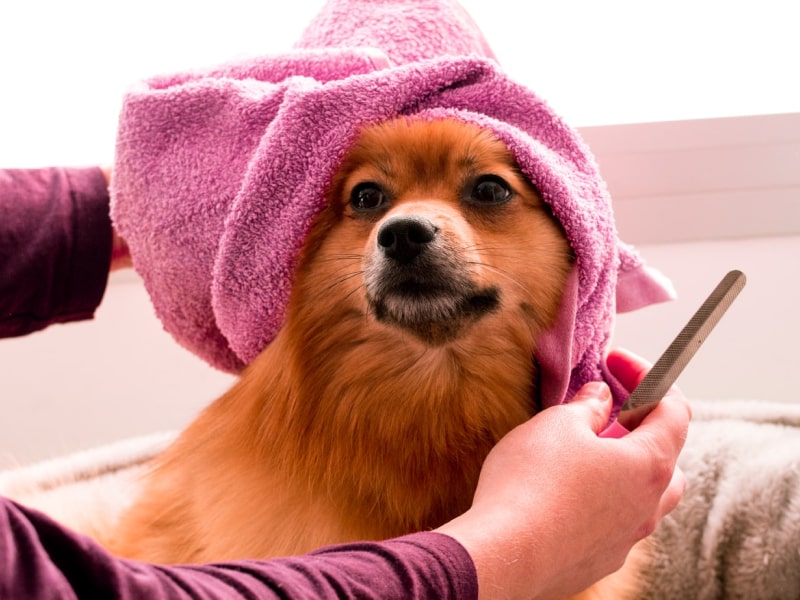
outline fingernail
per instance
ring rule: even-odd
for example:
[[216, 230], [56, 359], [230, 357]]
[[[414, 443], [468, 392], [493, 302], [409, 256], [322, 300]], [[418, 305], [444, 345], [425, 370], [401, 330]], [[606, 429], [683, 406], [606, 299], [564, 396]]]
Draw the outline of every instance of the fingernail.
[[586, 396], [598, 399], [604, 402], [609, 402], [612, 398], [611, 392], [609, 387], [604, 381], [592, 381], [584, 385], [581, 390], [581, 394]]

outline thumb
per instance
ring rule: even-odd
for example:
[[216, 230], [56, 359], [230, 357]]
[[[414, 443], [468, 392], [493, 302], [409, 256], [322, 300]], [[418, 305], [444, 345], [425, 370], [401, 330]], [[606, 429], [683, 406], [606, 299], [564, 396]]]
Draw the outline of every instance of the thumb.
[[581, 387], [569, 403], [571, 405], [578, 406], [586, 411], [586, 417], [592, 430], [598, 434], [605, 429], [608, 424], [613, 402], [612, 395], [610, 389], [606, 383], [601, 381], [596, 381], [587, 383]]

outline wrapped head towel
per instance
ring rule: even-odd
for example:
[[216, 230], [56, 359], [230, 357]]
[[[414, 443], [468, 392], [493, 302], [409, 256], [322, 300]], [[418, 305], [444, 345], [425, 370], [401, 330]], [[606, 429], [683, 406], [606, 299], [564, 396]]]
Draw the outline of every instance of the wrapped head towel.
[[629, 310], [673, 296], [668, 282], [645, 266], [634, 250], [618, 241], [608, 194], [592, 157], [578, 135], [535, 94], [503, 74], [475, 23], [453, 0], [330, 0], [309, 26], [294, 49], [283, 54], [245, 60], [210, 70], [153, 78], [128, 92], [121, 114], [112, 191], [112, 219], [129, 243], [136, 269], [142, 275], [160, 320], [179, 342], [218, 368], [235, 372], [254, 359], [282, 327], [297, 255], [313, 218], [324, 205], [324, 191], [361, 126], [403, 115], [426, 119], [454, 118], [488, 128], [505, 142], [563, 226], [578, 259], [558, 322], [542, 342], [536, 357], [542, 371], [544, 405], [552, 405], [568, 399], [585, 381], [610, 378], [603, 361], [616, 310]]

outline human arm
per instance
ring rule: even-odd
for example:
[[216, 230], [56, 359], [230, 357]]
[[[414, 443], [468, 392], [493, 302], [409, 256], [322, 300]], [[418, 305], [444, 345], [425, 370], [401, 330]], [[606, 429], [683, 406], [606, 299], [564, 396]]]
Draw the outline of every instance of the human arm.
[[[511, 432], [497, 444], [485, 462], [471, 509], [438, 530], [459, 540], [471, 555], [478, 573], [480, 598], [561, 598], [574, 594], [621, 567], [633, 545], [653, 531], [661, 518], [676, 506], [685, 486], [684, 475], [674, 467], [686, 437], [690, 415], [688, 404], [675, 388], [629, 435], [620, 439], [600, 438], [597, 434], [606, 426], [611, 407], [611, 396], [604, 383], [585, 386], [568, 405], [550, 408]], [[609, 368], [625, 387], [632, 389], [650, 368], [644, 361], [626, 352], [614, 351], [608, 357]]]
[[113, 231], [109, 215], [108, 181], [101, 168], [0, 169], [0, 338], [22, 335], [44, 328], [50, 324], [91, 318], [102, 299], [110, 269], [130, 263], [126, 245]]
[[329, 598], [352, 597], [387, 600], [394, 598], [468, 599], [477, 597], [477, 582], [471, 560], [465, 550], [451, 537], [435, 533], [422, 533], [379, 543], [367, 542], [333, 546], [303, 556], [263, 561], [242, 561], [212, 565], [163, 566], [116, 559], [90, 539], [71, 532], [39, 513], [0, 497], [0, 598], [25, 598], [29, 600], [95, 598], [166, 600], [195, 598], [228, 600], [260, 598]]

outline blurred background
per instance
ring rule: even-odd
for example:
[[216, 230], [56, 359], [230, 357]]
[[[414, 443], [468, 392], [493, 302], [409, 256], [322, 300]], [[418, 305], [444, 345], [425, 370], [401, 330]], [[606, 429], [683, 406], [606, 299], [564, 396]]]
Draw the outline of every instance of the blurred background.
[[[746, 398], [799, 401], [792, 375], [799, 361], [800, 251], [800, 81], [796, 74], [800, 46], [790, 2], [769, 0], [757, 3], [683, 0], [662, 4], [618, 0], [538, 2], [462, 0], [508, 73], [537, 92], [580, 131], [594, 151], [612, 193], [620, 234], [675, 283], [680, 299], [619, 317], [614, 340], [654, 361], [726, 271], [737, 267], [748, 275], [748, 287], [678, 381], [689, 398]], [[194, 2], [159, 1], [32, 0], [3, 5], [0, 15], [0, 168], [112, 164], [117, 116], [123, 94], [132, 83], [152, 75], [213, 65], [236, 58], [288, 50], [323, 0]], [[23, 338], [0, 340], [0, 469], [141, 434], [181, 427], [233, 380], [179, 347], [161, 328], [137, 275], [127, 272], [113, 275], [101, 308], [93, 321], [58, 326]]]

